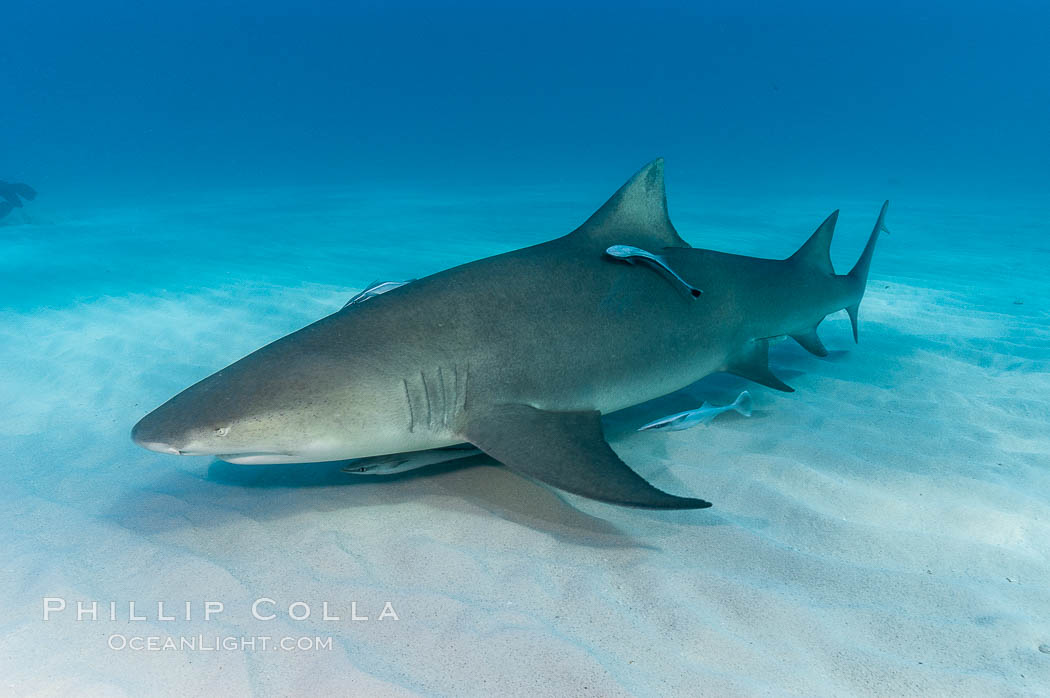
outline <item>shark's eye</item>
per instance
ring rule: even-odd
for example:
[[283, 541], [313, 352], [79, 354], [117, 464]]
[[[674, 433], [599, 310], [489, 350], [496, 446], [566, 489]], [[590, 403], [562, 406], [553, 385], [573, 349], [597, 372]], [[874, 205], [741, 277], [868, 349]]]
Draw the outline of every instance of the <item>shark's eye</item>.
[[214, 434], [221, 437], [226, 435], [230, 429], [227, 427], [222, 427], [215, 429]]

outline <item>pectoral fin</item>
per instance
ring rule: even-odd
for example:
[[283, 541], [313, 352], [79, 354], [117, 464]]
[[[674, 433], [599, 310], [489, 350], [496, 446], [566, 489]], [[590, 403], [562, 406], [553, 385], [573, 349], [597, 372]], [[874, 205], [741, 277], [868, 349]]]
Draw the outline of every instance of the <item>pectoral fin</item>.
[[642, 508], [663, 509], [693, 509], [710, 507], [710, 503], [703, 500], [672, 495], [655, 488], [623, 462], [604, 440], [599, 412], [547, 412], [521, 403], [487, 407], [470, 417], [463, 434], [469, 441], [514, 471], [571, 493], [604, 502]]

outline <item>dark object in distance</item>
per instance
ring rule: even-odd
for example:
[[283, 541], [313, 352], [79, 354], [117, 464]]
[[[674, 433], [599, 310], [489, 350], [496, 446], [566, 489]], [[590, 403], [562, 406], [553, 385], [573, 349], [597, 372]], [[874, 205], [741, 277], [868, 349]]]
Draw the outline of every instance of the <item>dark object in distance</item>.
[[0, 181], [0, 199], [4, 199], [0, 203], [0, 220], [8, 214], [15, 208], [23, 208], [22, 198], [30, 202], [36, 198], [37, 193], [33, 188], [26, 184], [22, 183], [12, 183]]

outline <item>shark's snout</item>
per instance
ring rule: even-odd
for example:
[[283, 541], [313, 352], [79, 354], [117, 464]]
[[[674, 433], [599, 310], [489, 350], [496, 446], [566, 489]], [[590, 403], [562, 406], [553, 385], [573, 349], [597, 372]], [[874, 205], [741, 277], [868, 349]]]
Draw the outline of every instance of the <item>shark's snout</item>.
[[132, 428], [131, 435], [133, 442], [142, 447], [152, 451], [177, 455], [183, 454], [173, 443], [172, 434], [165, 434], [152, 413], [142, 419]]
[[221, 447], [229, 430], [227, 426], [208, 426], [200, 423], [199, 419], [168, 402], [144, 417], [132, 428], [131, 438], [137, 445], [155, 452], [177, 455], [206, 455], [221, 452]]
[[230, 462], [243, 463], [261, 463], [288, 462], [296, 457], [286, 447], [274, 448], [275, 442], [265, 434], [248, 434], [236, 439], [236, 434], [245, 431], [244, 424], [230, 417], [220, 420], [211, 419], [195, 410], [171, 401], [143, 417], [131, 430], [131, 437], [134, 443], [146, 449], [160, 453], [184, 456], [215, 456]]

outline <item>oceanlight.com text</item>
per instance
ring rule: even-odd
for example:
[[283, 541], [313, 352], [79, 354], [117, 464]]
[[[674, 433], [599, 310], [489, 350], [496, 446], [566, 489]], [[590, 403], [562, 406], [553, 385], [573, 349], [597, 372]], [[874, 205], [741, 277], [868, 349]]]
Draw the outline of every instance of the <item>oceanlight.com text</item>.
[[116, 633], [109, 636], [107, 643], [109, 648], [116, 651], [151, 652], [174, 651], [212, 652], [219, 651], [240, 651], [247, 652], [264, 651], [302, 652], [315, 651], [330, 651], [333, 647], [332, 637], [308, 636], [286, 636], [282, 637], [262, 636], [185, 635], [181, 636], [164, 635], [156, 636], [128, 635]]

